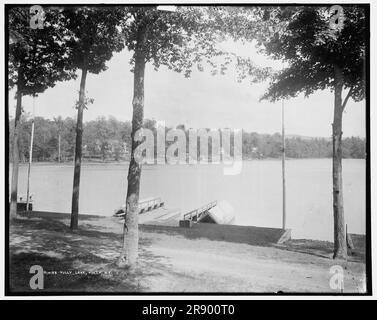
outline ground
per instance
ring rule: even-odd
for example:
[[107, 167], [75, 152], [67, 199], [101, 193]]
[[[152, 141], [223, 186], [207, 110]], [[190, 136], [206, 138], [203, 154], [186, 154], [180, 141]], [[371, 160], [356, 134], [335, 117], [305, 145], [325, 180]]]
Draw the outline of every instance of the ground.
[[331, 260], [332, 244], [327, 242], [303, 240], [292, 240], [282, 245], [255, 245], [207, 239], [205, 233], [189, 237], [179, 228], [168, 228], [140, 226], [140, 248], [138, 267], [132, 271], [117, 267], [116, 262], [121, 250], [122, 236], [122, 223], [115, 217], [81, 216], [79, 230], [72, 232], [69, 228], [69, 215], [51, 214], [46, 216], [20, 217], [12, 222], [10, 228], [10, 291], [15, 292], [31, 292], [29, 282], [32, 275], [29, 271], [32, 265], [41, 265], [44, 270], [44, 292], [210, 292], [247, 292], [251, 293], [302, 292], [322, 292], [337, 293], [341, 291], [330, 288], [330, 268], [335, 265], [340, 265], [344, 271], [344, 292], [365, 292], [365, 248], [362, 237], [353, 239], [356, 247], [348, 262]]

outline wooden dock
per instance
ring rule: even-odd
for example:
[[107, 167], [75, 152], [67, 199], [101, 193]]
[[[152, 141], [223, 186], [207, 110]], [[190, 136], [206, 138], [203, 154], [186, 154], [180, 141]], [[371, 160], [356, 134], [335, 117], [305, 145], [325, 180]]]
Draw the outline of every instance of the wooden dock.
[[[168, 209], [164, 207], [164, 202], [158, 197], [151, 197], [139, 201], [139, 224], [151, 225], [166, 226], [172, 226], [177, 227], [182, 216], [181, 212], [177, 209]], [[124, 218], [125, 214], [125, 206], [123, 206], [117, 210], [115, 214], [116, 217]], [[122, 224], [124, 219], [120, 219]]]
[[[164, 207], [164, 202], [162, 202], [160, 198], [148, 198], [139, 202], [139, 224], [152, 225], [191, 227], [192, 224], [201, 222], [205, 223], [226, 224], [233, 224], [234, 220], [234, 209], [225, 201], [213, 201], [195, 209], [183, 214], [177, 209], [168, 209]], [[115, 215], [117, 217], [124, 217], [124, 207], [123, 207], [117, 211]]]
[[217, 205], [217, 201], [213, 201], [203, 206], [193, 210], [185, 214], [184, 213], [183, 220], [190, 220], [194, 222], [198, 222], [206, 215], [208, 211]]
[[[139, 214], [143, 214], [150, 211], [155, 210], [164, 206], [164, 202], [158, 197], [150, 197], [152, 198], [147, 198], [139, 201]], [[116, 211], [114, 215], [118, 217], [123, 217], [125, 214], [125, 205], [123, 205], [123, 206], [116, 210]]]
[[139, 214], [141, 214], [146, 212], [151, 211], [164, 206], [164, 202], [160, 199], [162, 198], [147, 198], [149, 199], [144, 199], [140, 201], [139, 202]]
[[138, 220], [139, 220], [139, 224], [147, 225], [166, 226], [178, 227], [179, 223], [179, 221], [182, 217], [182, 216], [181, 212], [177, 209], [173, 209], [159, 208], [158, 209], [142, 214], [140, 214]]

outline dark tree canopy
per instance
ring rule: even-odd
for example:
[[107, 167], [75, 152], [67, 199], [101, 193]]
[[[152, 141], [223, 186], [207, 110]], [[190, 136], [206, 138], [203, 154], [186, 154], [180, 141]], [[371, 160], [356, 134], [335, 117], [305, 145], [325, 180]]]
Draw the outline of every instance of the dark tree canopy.
[[9, 80], [8, 85], [10, 89], [19, 84], [23, 95], [36, 95], [43, 92], [49, 87], [53, 87], [57, 81], [68, 80], [75, 76], [67, 66], [67, 61], [66, 46], [64, 42], [60, 37], [66, 33], [65, 29], [55, 22], [59, 21], [60, 14], [59, 10], [45, 10], [45, 17], [43, 29], [32, 29], [30, 26], [30, 15], [28, 7], [17, 7], [9, 9], [9, 28], [10, 32], [9, 61], [8, 67], [9, 73]]
[[[138, 50], [137, 46], [142, 47], [142, 51], [145, 57], [145, 62], [151, 62], [156, 70], [162, 65], [166, 66], [170, 69], [177, 72], [183, 72], [186, 77], [190, 75], [193, 65], [206, 57], [217, 54], [221, 54], [220, 50], [213, 45], [216, 34], [208, 32], [205, 27], [203, 14], [204, 13], [191, 7], [178, 7], [175, 12], [166, 12], [158, 10], [156, 6], [146, 7], [140, 7], [137, 6], [128, 8], [127, 18], [124, 23], [124, 35], [128, 50], [133, 51]], [[143, 40], [138, 39], [143, 35]]]
[[123, 8], [113, 7], [66, 7], [62, 12], [61, 23], [67, 30], [68, 34], [65, 41], [66, 45], [69, 49], [70, 65], [71, 69], [86, 69], [90, 72], [96, 74], [107, 69], [106, 65], [106, 61], [110, 60], [114, 52], [122, 51], [124, 45], [124, 41], [119, 27], [125, 12]]
[[[301, 93], [308, 96], [318, 90], [330, 89], [334, 95], [334, 114], [332, 126], [332, 175], [333, 197], [334, 235], [334, 258], [347, 259], [349, 245], [348, 241], [344, 210], [342, 174], [342, 159], [343, 155], [342, 140], [342, 117], [349, 98], [359, 102], [364, 98], [366, 85], [365, 81], [366, 37], [366, 7], [360, 6], [343, 6], [318, 7], [286, 7], [266, 10], [265, 19], [273, 20], [272, 33], [263, 39], [264, 51], [275, 59], [283, 60], [288, 66], [274, 76], [266, 93], [262, 98], [274, 101], [296, 96]], [[345, 88], [349, 92], [342, 98], [342, 93]], [[284, 28], [274, 28], [276, 25]]]
[[[236, 41], [246, 41], [256, 38], [261, 31], [260, 24], [255, 23], [261, 13], [260, 7], [247, 10], [241, 7], [232, 7], [210, 6], [206, 7], [184, 6], [177, 6], [176, 12], [165, 12], [157, 9], [157, 6], [144, 7], [132, 6], [127, 9], [127, 14], [123, 24], [126, 46], [130, 51], [135, 51], [137, 45], [142, 46], [142, 50], [145, 56], [145, 62], [151, 62], [156, 70], [162, 65], [173, 71], [182, 73], [188, 78], [195, 66], [201, 72], [207, 67], [212, 75], [223, 74], [233, 61], [239, 66], [238, 70], [241, 78], [249, 77], [266, 78], [269, 68], [259, 68], [252, 64], [251, 60], [244, 57], [239, 57], [233, 52], [224, 49], [217, 44], [227, 40]], [[144, 35], [143, 44], [139, 40], [140, 34]]]
[[328, 89], [333, 90], [334, 86], [334, 65], [340, 68], [342, 72], [344, 84], [344, 88], [352, 88], [350, 96], [356, 101], [362, 100], [365, 95], [365, 57], [366, 35], [366, 16], [364, 8], [357, 6], [344, 6], [344, 27], [340, 31], [331, 29], [329, 25], [330, 16], [328, 7], [285, 7], [268, 11], [265, 15], [266, 20], [273, 18], [279, 23], [286, 26], [281, 32], [276, 32], [264, 41], [265, 52], [274, 58], [283, 60], [288, 66], [275, 76], [271, 83], [268, 91], [263, 98], [274, 100], [297, 96], [300, 92], [307, 96], [318, 90]]

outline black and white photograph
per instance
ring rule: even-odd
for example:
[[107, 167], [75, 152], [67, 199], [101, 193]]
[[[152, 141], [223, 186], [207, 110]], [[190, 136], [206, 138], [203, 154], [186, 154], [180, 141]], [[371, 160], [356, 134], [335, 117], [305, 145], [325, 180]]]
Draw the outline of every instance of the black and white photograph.
[[[370, 135], [370, 39], [370, 3], [224, 3], [220, 2], [118, 3], [23, 3], [3, 4], [4, 22], [4, 125], [3, 154], [4, 168], [5, 296], [146, 295], [336, 295], [367, 296], [372, 294]], [[209, 306], [199, 312], [233, 315], [232, 306]], [[142, 309], [142, 315], [165, 314], [173, 318], [175, 309], [156, 309], [151, 305]]]

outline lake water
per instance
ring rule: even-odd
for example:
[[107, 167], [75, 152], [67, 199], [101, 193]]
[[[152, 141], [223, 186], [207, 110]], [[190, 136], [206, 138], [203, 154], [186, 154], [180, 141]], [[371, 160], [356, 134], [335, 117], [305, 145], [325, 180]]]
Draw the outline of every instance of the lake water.
[[[234, 208], [236, 216], [235, 224], [271, 227], [281, 227], [282, 205], [281, 160], [255, 160], [253, 161], [244, 161], [241, 174], [229, 176], [223, 174], [223, 165], [165, 165], [143, 166], [140, 198], [161, 197], [165, 202], [166, 207], [179, 209], [183, 213], [214, 200], [225, 200]], [[292, 229], [292, 238], [307, 238], [333, 241], [332, 188], [332, 180], [331, 176], [332, 164], [331, 159], [286, 160], [287, 216], [287, 227]], [[80, 213], [93, 214], [110, 216], [125, 200], [128, 164], [84, 164], [82, 169], [80, 195]], [[32, 166], [31, 177], [31, 193], [33, 194], [35, 210], [70, 212], [73, 177], [73, 165], [37, 164]], [[366, 210], [365, 203], [366, 192], [365, 187], [365, 174], [366, 164], [364, 160], [346, 159], [343, 163], [343, 181], [345, 214], [349, 232], [364, 234]], [[26, 195], [27, 165], [21, 165], [19, 173], [19, 195]]]

